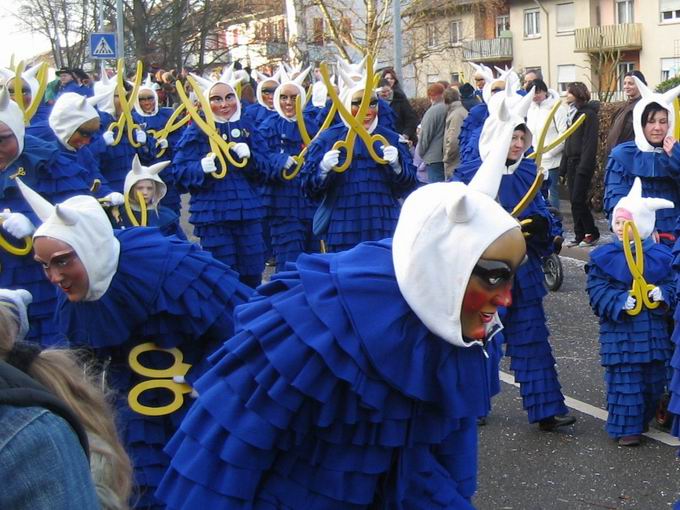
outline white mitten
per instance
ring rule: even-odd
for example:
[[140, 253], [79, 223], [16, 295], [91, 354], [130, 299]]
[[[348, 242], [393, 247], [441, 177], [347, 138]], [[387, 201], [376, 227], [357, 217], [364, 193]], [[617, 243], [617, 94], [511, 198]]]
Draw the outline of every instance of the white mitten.
[[392, 168], [396, 174], [400, 174], [402, 170], [401, 166], [399, 162], [399, 158], [398, 149], [393, 146], [386, 146], [382, 145], [381, 148], [383, 152], [383, 157]]
[[648, 296], [652, 301], [657, 302], [664, 301], [663, 293], [661, 288], [657, 286], [655, 286], [652, 290], [648, 292]]
[[115, 137], [113, 132], [111, 131], [107, 131], [103, 133], [102, 137], [106, 145], [109, 146], [113, 145]]
[[236, 143], [231, 149], [241, 160], [249, 158], [251, 154], [248, 144], [242, 143]]
[[162, 149], [167, 149], [169, 145], [168, 140], [163, 138], [162, 138], [157, 141], [157, 146]]
[[629, 295], [624, 305], [623, 310], [627, 310], [625, 311], [631, 310], [635, 307], [637, 302], [635, 297]]
[[284, 168], [287, 170], [296, 165], [296, 162], [294, 158], [290, 156], [288, 156], [288, 158], [285, 164], [284, 163]]
[[31, 235], [35, 232], [35, 227], [29, 219], [24, 215], [20, 213], [12, 213], [9, 209], [5, 209], [0, 215], [3, 221], [2, 224], [3, 229], [16, 238], [20, 239]]
[[212, 173], [217, 171], [217, 168], [215, 162], [216, 155], [214, 153], [210, 153], [200, 161], [202, 169], [204, 173]]
[[142, 130], [137, 129], [139, 130], [135, 130], [134, 135], [135, 141], [141, 144], [145, 144], [147, 141], [147, 137], [146, 133]]
[[118, 206], [124, 204], [124, 195], [118, 192], [113, 192], [109, 194], [102, 198], [102, 200], [109, 203], [113, 206]]
[[332, 168], [338, 165], [340, 152], [339, 150], [331, 150], [325, 153], [319, 166], [321, 170], [321, 176], [324, 177], [330, 172]]

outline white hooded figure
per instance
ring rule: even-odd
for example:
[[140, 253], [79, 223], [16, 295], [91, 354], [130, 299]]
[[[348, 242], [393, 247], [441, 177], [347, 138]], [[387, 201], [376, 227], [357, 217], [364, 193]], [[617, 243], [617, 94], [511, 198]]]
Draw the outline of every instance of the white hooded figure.
[[[152, 117], [158, 114], [159, 108], [159, 103], [157, 91], [158, 89], [158, 85], [152, 81], [152, 77], [149, 72], [145, 81], [140, 86], [136, 100], [133, 106], [136, 113], [142, 117]], [[153, 105], [153, 109], [149, 112], [145, 112], [140, 103], [147, 97], [152, 97]]]
[[6, 149], [0, 156], [0, 170], [3, 170], [12, 164], [19, 156], [22, 152], [24, 147], [25, 127], [23, 117], [23, 113], [17, 104], [10, 99], [10, 95], [5, 87], [0, 90], [0, 123], [4, 124], [14, 136], [16, 140], [16, 151], [11, 151], [14, 153], [7, 153]]
[[[34, 65], [34, 66], [24, 71], [21, 75], [22, 87], [27, 85], [30, 91], [30, 94], [23, 94], [24, 106], [26, 109], [32, 101], [32, 99], [36, 97], [39, 90], [39, 83], [36, 77], [41, 65]], [[16, 76], [16, 72], [0, 66], [0, 80], [4, 86], [14, 88], [14, 84], [13, 82]]]
[[262, 107], [271, 112], [275, 111], [274, 106], [274, 93], [277, 87], [279, 86], [282, 72], [285, 72], [283, 66], [280, 66], [273, 76], [268, 76], [256, 70], [252, 71], [251, 76], [257, 81], [256, 92], [256, 99], [258, 104]]
[[[296, 122], [295, 96], [301, 97], [301, 104], [303, 110], [306, 103], [306, 91], [302, 84], [312, 68], [308, 67], [304, 71], [299, 73], [295, 78], [290, 78], [283, 69], [281, 73], [281, 80], [279, 85], [274, 92], [274, 108], [281, 118], [289, 122]], [[294, 98], [287, 101], [284, 108], [281, 104], [281, 98], [282, 94], [289, 98]]]
[[633, 125], [635, 136], [635, 142], [638, 148], [644, 152], [651, 152], [660, 150], [658, 145], [652, 145], [645, 135], [643, 125], [643, 112], [650, 104], [655, 103], [667, 111], [667, 123], [668, 127], [667, 132], [671, 136], [674, 132], [675, 116], [673, 102], [680, 94], [680, 85], [673, 88], [663, 93], [656, 93], [652, 91], [641, 81], [636, 76], [632, 76], [641, 94], [641, 99], [637, 102], [633, 110]]
[[124, 184], [124, 195], [129, 197], [131, 206], [133, 210], [140, 211], [140, 205], [137, 199], [137, 191], [140, 191], [144, 197], [147, 209], [157, 210], [160, 202], [167, 193], [167, 186], [158, 174], [169, 165], [171, 161], [163, 161], [147, 167], [142, 165], [137, 155], [135, 155], [130, 172], [126, 176]]
[[89, 123], [93, 124], [94, 131], [99, 130], [99, 115], [95, 108], [88, 101], [86, 97], [76, 93], [68, 92], [59, 96], [54, 104], [49, 117], [49, 125], [59, 141], [68, 151], [76, 151], [79, 147], [72, 146], [69, 142], [72, 137], [84, 124]]
[[217, 113], [213, 113], [217, 122], [235, 122], [241, 119], [241, 107], [240, 96], [238, 92], [241, 81], [235, 74], [232, 65], [224, 68], [220, 76], [216, 79], [202, 77], [192, 73], [191, 75], [199, 85], [204, 96], [209, 102], [211, 99], [211, 94], [214, 88], [220, 84], [224, 85], [229, 89], [227, 94], [234, 94], [236, 98], [235, 110], [230, 114], [228, 118], [221, 116]]
[[618, 235], [618, 231], [617, 221], [621, 219], [633, 221], [638, 231], [640, 238], [644, 240], [651, 236], [654, 232], [656, 219], [656, 211], [662, 209], [670, 209], [674, 208], [673, 202], [662, 198], [642, 197], [642, 180], [637, 176], [628, 194], [619, 200], [613, 211], [611, 223], [613, 231]]

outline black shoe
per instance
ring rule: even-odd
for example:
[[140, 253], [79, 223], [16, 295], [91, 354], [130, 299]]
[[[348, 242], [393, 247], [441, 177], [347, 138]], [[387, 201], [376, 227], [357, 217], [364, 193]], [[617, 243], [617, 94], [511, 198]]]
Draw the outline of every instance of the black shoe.
[[571, 425], [576, 422], [576, 417], [566, 415], [568, 416], [555, 416], [541, 420], [538, 422], [540, 430], [548, 432], [553, 431], [558, 428], [566, 426]]

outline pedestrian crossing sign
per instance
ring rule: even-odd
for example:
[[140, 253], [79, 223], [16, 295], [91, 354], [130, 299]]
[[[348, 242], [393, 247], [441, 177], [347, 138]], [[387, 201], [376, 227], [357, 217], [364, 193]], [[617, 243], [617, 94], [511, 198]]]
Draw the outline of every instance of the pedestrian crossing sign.
[[92, 58], [99, 59], [112, 59], [116, 58], [117, 49], [116, 44], [116, 33], [92, 33], [90, 36], [90, 54]]

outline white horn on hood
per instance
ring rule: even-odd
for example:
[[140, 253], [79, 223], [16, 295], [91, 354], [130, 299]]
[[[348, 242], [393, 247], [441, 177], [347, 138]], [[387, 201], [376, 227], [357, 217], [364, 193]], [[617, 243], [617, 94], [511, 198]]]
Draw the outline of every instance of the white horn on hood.
[[55, 208], [52, 204], [39, 194], [22, 182], [18, 176], [15, 180], [21, 193], [31, 208], [42, 222], [51, 216]]

